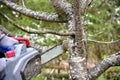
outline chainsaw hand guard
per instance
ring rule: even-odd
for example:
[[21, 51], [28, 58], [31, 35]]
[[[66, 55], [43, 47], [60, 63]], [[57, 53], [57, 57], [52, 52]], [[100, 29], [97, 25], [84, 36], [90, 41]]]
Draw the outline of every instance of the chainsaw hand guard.
[[19, 41], [20, 42], [25, 43], [27, 47], [28, 47], [30, 43], [28, 38], [16, 37], [12, 37], [15, 39]]

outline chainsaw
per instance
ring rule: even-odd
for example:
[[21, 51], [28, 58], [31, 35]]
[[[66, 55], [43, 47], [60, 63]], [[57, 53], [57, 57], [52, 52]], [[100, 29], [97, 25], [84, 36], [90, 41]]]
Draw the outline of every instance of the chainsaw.
[[[42, 52], [38, 52], [35, 48], [29, 47], [27, 47], [29, 44], [28, 40], [25, 39], [25, 42], [27, 44], [17, 44], [15, 50], [15, 56], [7, 58], [4, 59], [7, 61], [7, 66], [4, 71], [1, 75], [2, 75], [2, 79], [0, 80], [29, 80], [33, 77], [41, 73], [41, 65], [42, 65], [49, 62], [50, 61], [55, 58], [62, 54], [64, 51], [63, 46], [62, 48], [62, 44], [59, 44], [46, 50]], [[24, 41], [24, 39], [19, 38], [19, 40], [20, 40]]]

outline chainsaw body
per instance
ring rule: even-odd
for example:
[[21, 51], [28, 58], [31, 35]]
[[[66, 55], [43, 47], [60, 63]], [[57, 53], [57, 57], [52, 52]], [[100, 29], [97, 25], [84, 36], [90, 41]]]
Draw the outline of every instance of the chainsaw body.
[[40, 64], [41, 60], [40, 55], [37, 50], [36, 50], [33, 48], [25, 48], [27, 47], [23, 44], [19, 44], [17, 45], [16, 46], [15, 51], [16, 55], [13, 57], [9, 58], [5, 58], [7, 62], [7, 66], [4, 72], [2, 73], [3, 77], [2, 79], [5, 80], [30, 80], [31, 78], [31, 77], [35, 76], [40, 73], [41, 63]]

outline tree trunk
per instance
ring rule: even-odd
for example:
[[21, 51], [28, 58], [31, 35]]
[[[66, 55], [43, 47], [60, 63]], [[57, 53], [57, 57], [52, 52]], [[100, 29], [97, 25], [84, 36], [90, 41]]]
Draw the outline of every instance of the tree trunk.
[[86, 80], [88, 79], [87, 72], [86, 57], [86, 41], [85, 36], [86, 38], [84, 31], [84, 29], [82, 23], [83, 23], [82, 20], [82, 15], [81, 15], [82, 13], [80, 5], [80, 0], [74, 0], [73, 3], [74, 3], [73, 6], [74, 4], [73, 9], [73, 17], [71, 18], [74, 18], [70, 20], [72, 20], [71, 23], [73, 24], [72, 28], [73, 29], [69, 31], [73, 31], [75, 32], [75, 36], [71, 36], [69, 39], [69, 48], [70, 56], [69, 60], [70, 66], [70, 75], [73, 80]]

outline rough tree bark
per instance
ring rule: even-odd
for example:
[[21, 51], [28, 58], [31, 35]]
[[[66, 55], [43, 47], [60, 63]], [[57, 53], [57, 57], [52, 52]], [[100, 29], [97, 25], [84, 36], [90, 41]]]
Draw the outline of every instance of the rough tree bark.
[[[111, 66], [116, 66], [114, 65], [120, 66], [120, 52], [117, 53], [112, 55], [101, 62], [93, 68], [87, 70], [86, 60], [87, 61], [86, 55], [87, 57], [86, 50], [86, 38], [84, 30], [83, 21], [83, 17], [85, 10], [90, 2], [90, 0], [73, 0], [73, 4], [68, 3], [66, 0], [50, 0], [56, 11], [56, 13], [50, 14], [51, 13], [42, 12], [38, 12], [28, 9], [24, 7], [20, 6], [13, 2], [11, 2], [8, 0], [0, 0], [0, 4], [1, 3], [12, 9], [17, 11], [20, 12], [20, 13], [38, 20], [53, 22], [55, 22], [59, 23], [64, 22], [68, 24], [68, 31], [73, 34], [71, 36], [71, 34], [67, 34], [68, 38], [67, 43], [67, 50], [68, 50], [70, 54], [69, 61], [70, 66], [70, 70], [69, 75], [70, 73], [70, 79], [77, 80], [93, 80], [95, 79]], [[11, 19], [7, 19], [13, 24], [14, 23]], [[27, 32], [24, 28], [23, 31]], [[61, 36], [66, 36], [65, 34]], [[17, 26], [19, 26], [18, 24]], [[37, 32], [36, 34], [38, 34]], [[54, 32], [53, 34], [55, 34]], [[74, 34], [72, 33], [76, 33]]]
[[86, 56], [86, 41], [84, 29], [82, 23], [82, 8], [80, 4], [83, 2], [79, 0], [73, 0], [73, 13], [74, 17], [73, 18], [74, 22], [73, 29], [75, 33], [75, 35], [76, 36], [72, 37], [72, 46], [69, 46], [71, 50], [69, 51], [71, 51], [70, 54], [71, 54], [70, 57], [70, 61], [69, 59], [70, 63], [70, 69], [71, 73], [69, 74], [71, 74], [71, 78], [75, 80], [86, 80], [88, 79], [87, 72]]

